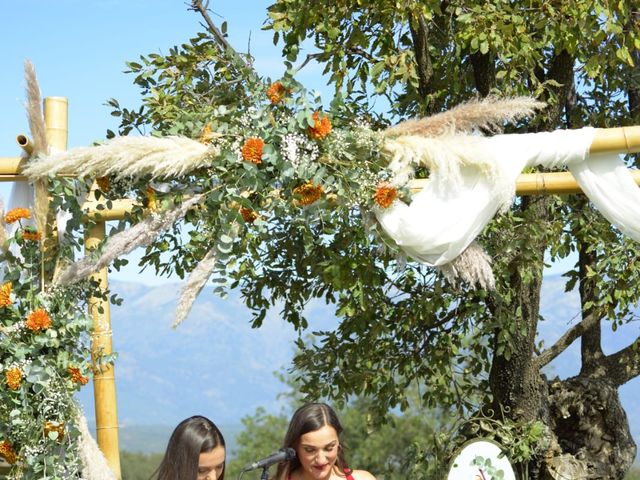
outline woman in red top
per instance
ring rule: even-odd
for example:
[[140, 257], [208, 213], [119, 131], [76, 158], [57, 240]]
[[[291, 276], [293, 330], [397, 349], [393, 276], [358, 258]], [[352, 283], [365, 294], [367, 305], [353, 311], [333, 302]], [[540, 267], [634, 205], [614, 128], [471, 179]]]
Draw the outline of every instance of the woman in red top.
[[276, 480], [375, 480], [374, 476], [365, 470], [350, 470], [345, 460], [343, 447], [340, 442], [340, 435], [343, 429], [335, 412], [328, 405], [319, 403], [311, 403], [300, 407], [294, 414], [290, 422], [284, 441], [283, 448], [293, 448], [296, 452], [296, 458], [290, 461], [279, 465], [276, 475]]

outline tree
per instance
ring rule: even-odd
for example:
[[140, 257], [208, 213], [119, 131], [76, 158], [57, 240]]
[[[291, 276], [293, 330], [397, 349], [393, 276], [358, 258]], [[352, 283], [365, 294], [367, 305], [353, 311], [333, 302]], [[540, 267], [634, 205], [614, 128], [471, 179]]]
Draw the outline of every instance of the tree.
[[[496, 291], [473, 290], [464, 285], [452, 285], [436, 272], [412, 262], [404, 266], [392, 249], [382, 250], [363, 209], [326, 200], [325, 204], [293, 214], [283, 207], [281, 192], [295, 192], [293, 179], [282, 175], [277, 186], [247, 167], [246, 178], [207, 203], [206, 212], [186, 218], [196, 226], [186, 244], [173, 232], [149, 247], [143, 262], [163, 271], [189, 272], [215, 241], [223, 254], [216, 275], [230, 279], [229, 287], [240, 289], [247, 306], [254, 311], [254, 326], [259, 326], [269, 308], [282, 301], [282, 315], [298, 329], [306, 328], [305, 306], [316, 297], [334, 305], [341, 322], [337, 331], [323, 332], [315, 345], [300, 344], [293, 368], [310, 398], [326, 397], [339, 402], [358, 394], [376, 399], [369, 406], [379, 419], [395, 407], [408, 408], [408, 386], [419, 385], [423, 407], [454, 407], [462, 416], [492, 410], [500, 420], [524, 426], [540, 421], [545, 427], [544, 440], [520, 459], [534, 479], [568, 470], [603, 478], [623, 478], [637, 452], [616, 389], [640, 374], [639, 338], [615, 354], [603, 354], [600, 330], [633, 320], [639, 299], [640, 270], [635, 265], [640, 249], [602, 219], [581, 195], [521, 198], [483, 233], [481, 240], [494, 260]], [[294, 62], [320, 61], [337, 91], [330, 110], [334, 125], [348, 125], [365, 118], [378, 129], [394, 119], [436, 113], [474, 96], [530, 94], [547, 102], [548, 108], [535, 121], [520, 125], [514, 131], [620, 125], [638, 122], [640, 21], [634, 2], [504, 2], [327, 0], [319, 10], [302, 0], [279, 0], [269, 8], [269, 23], [289, 65], [283, 88], [301, 91], [294, 79]], [[129, 64], [145, 97], [139, 111], [123, 109], [113, 100], [114, 113], [123, 116], [121, 133], [149, 125], [155, 133], [193, 135], [210, 122], [222, 136], [243, 113], [269, 126], [268, 117], [250, 114], [252, 101], [267, 90], [244, 57], [224, 42], [224, 35], [208, 22], [209, 34], [202, 34], [163, 57], [154, 53]], [[578, 288], [581, 300], [581, 318], [551, 347], [536, 344], [545, 251], [555, 260], [577, 255], [576, 266], [566, 273], [567, 290]], [[366, 167], [383, 161], [372, 149], [312, 165], [307, 177], [331, 185], [338, 199], [347, 198], [366, 177], [340, 169], [341, 162], [372, 158]], [[582, 369], [574, 379], [547, 380], [541, 369], [578, 339], [582, 345]], [[270, 212], [261, 228], [243, 230], [236, 242], [238, 215], [230, 203]], [[296, 121], [313, 125], [308, 101], [301, 96], [295, 100], [303, 113]], [[318, 50], [300, 61], [301, 42], [310, 37]], [[392, 107], [383, 114], [373, 110], [372, 103], [384, 96]], [[272, 116], [274, 137], [284, 137], [283, 121]], [[224, 179], [228, 163], [206, 173]], [[194, 8], [206, 13], [200, 1], [193, 1]], [[169, 250], [171, 259], [163, 259], [160, 253]]]

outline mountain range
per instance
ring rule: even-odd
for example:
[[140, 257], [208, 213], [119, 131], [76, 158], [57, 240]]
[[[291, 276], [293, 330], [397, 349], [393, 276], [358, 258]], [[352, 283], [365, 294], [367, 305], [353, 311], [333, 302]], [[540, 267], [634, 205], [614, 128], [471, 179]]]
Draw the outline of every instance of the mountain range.
[[[277, 308], [270, 312], [259, 329], [252, 329], [249, 323], [250, 313], [240, 300], [232, 294], [224, 300], [204, 289], [187, 320], [176, 328], [171, 328], [180, 288], [178, 284], [155, 286], [113, 281], [109, 287], [125, 301], [119, 306], [111, 305], [114, 350], [118, 352], [116, 375], [121, 448], [130, 451], [153, 452], [162, 451], [173, 428], [180, 420], [195, 414], [201, 414], [213, 419], [226, 432], [239, 432], [241, 417], [253, 414], [259, 406], [272, 413], [279, 413], [284, 405], [277, 396], [287, 389], [275, 375], [288, 367], [294, 352], [294, 341], [300, 335], [279, 317]], [[540, 323], [540, 337], [549, 346], [579, 319], [579, 302], [577, 292], [564, 293], [564, 279], [558, 275], [546, 276], [543, 284], [541, 313], [545, 320]], [[622, 387], [620, 392], [636, 443], [640, 444], [640, 380], [636, 378]], [[547, 368], [547, 375], [563, 378], [577, 374], [580, 366], [579, 342], [575, 342]], [[603, 327], [603, 344], [607, 354], [624, 346], [640, 335], [640, 325], [636, 322], [618, 328], [616, 332]], [[308, 311], [309, 331], [334, 328], [338, 322], [330, 308], [317, 302]], [[77, 395], [90, 421], [94, 418], [93, 393], [88, 386]]]

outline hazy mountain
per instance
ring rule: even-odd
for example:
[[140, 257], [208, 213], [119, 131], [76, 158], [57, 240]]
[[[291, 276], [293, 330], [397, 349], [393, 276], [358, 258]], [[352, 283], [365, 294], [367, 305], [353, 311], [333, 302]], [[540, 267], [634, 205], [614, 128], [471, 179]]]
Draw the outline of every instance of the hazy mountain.
[[[259, 405], [271, 412], [279, 412], [281, 405], [277, 397], [285, 388], [273, 374], [288, 366], [294, 350], [293, 341], [298, 336], [294, 329], [279, 318], [277, 309], [269, 314], [261, 328], [253, 329], [249, 326], [250, 313], [237, 298], [221, 299], [204, 290], [188, 319], [175, 330], [171, 326], [180, 285], [147, 287], [141, 284], [113, 282], [110, 287], [125, 299], [122, 307], [112, 306], [113, 344], [119, 355], [116, 365], [116, 373], [119, 419], [122, 426], [121, 441], [123, 450], [162, 451], [173, 427], [181, 420], [193, 414], [206, 415], [224, 427], [224, 431], [239, 431], [241, 417], [252, 414]], [[564, 293], [564, 280], [558, 276], [545, 277], [542, 296], [541, 338], [549, 346], [571, 325], [577, 322], [579, 311], [577, 292]], [[620, 389], [636, 441], [640, 445], [640, 380], [636, 379]], [[577, 343], [556, 359], [548, 370], [548, 375], [564, 378], [576, 374], [579, 368], [579, 347]], [[606, 327], [603, 338], [607, 353], [617, 350], [638, 336], [640, 326], [636, 322], [613, 333]], [[330, 308], [316, 303], [309, 311], [311, 330], [330, 328], [338, 324]], [[86, 387], [79, 396], [89, 418], [94, 417], [92, 387]]]

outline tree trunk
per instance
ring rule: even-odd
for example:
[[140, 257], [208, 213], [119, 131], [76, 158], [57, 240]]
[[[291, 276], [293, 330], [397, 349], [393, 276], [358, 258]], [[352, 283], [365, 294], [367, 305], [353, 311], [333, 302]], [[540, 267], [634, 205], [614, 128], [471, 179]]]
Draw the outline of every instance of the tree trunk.
[[580, 375], [563, 381], [554, 381], [549, 383], [550, 425], [562, 453], [546, 459], [544, 467], [545, 475], [540, 478], [582, 478], [623, 479], [633, 462], [637, 450], [629, 429], [628, 419], [619, 399], [617, 388], [606, 379]]

